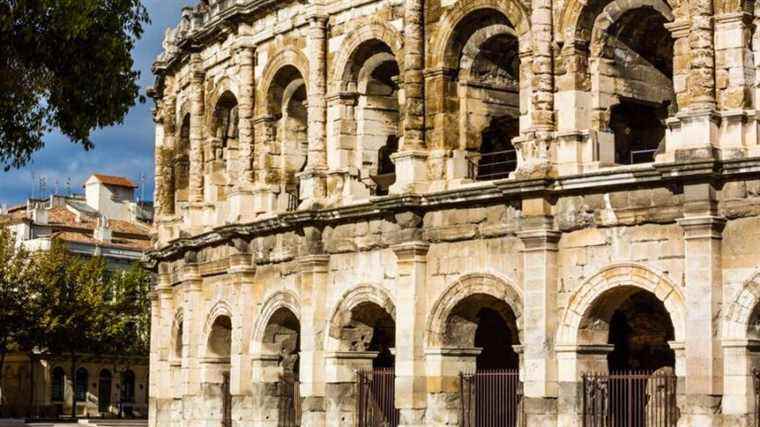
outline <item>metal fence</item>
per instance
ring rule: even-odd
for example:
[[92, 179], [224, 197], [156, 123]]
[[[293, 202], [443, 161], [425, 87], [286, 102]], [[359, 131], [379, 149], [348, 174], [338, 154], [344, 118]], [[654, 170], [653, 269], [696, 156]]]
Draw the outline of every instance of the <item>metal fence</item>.
[[522, 402], [522, 388], [519, 378], [519, 370], [484, 370], [473, 373], [460, 373], [461, 421], [461, 427], [524, 427], [524, 418]]
[[644, 371], [627, 371], [608, 374], [583, 374], [583, 427], [675, 427], [678, 420], [678, 409], [676, 403], [676, 375], [664, 373], [655, 373]]
[[480, 154], [480, 159], [477, 163], [471, 160], [468, 163], [468, 178], [482, 181], [508, 178], [510, 173], [514, 171], [517, 165], [516, 150], [512, 149], [485, 153]]
[[280, 402], [278, 424], [281, 427], [296, 427], [301, 425], [301, 413], [300, 386], [299, 382], [283, 378], [280, 381]]
[[371, 370], [363, 370], [357, 371], [357, 427], [396, 427], [399, 423], [399, 412], [395, 407], [395, 374], [393, 368], [378, 368]]
[[223, 376], [222, 391], [222, 427], [232, 427], [232, 423], [231, 408], [232, 404], [231, 400], [230, 379], [230, 374], [225, 372]]
[[753, 385], [754, 391], [754, 427], [760, 427], [760, 371], [756, 368], [752, 370]]

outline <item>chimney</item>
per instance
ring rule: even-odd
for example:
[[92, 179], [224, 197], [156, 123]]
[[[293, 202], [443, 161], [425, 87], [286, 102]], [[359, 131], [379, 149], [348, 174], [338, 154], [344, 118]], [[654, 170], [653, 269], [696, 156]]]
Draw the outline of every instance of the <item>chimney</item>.
[[34, 203], [32, 209], [31, 214], [32, 220], [35, 224], [40, 225], [48, 225], [48, 212], [43, 203]]
[[102, 216], [98, 218], [93, 234], [93, 238], [98, 241], [109, 242], [112, 240], [112, 231], [109, 226], [108, 221], [106, 218]]

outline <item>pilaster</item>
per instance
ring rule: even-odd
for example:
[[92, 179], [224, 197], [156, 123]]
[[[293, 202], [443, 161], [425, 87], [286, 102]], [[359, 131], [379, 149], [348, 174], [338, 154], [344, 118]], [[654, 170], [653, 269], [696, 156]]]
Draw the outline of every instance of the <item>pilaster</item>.
[[325, 292], [328, 286], [328, 277], [329, 255], [316, 254], [299, 257], [297, 261], [300, 267], [301, 283], [301, 324], [300, 387], [302, 402], [302, 424], [316, 427], [325, 426], [325, 359], [322, 330], [326, 320], [325, 306], [324, 302], [327, 298]]
[[237, 49], [236, 54], [239, 70], [240, 86], [238, 104], [239, 123], [238, 128], [239, 139], [238, 160], [240, 170], [238, 178], [233, 184], [229, 199], [229, 206], [228, 219], [232, 222], [248, 222], [254, 219], [253, 178], [254, 135], [253, 114], [255, 99], [255, 76], [254, 72], [255, 62], [255, 50], [246, 46], [242, 46]]
[[189, 204], [190, 222], [192, 233], [196, 234], [201, 231], [203, 226], [204, 178], [203, 174], [205, 169], [203, 152], [204, 138], [204, 85], [205, 73], [200, 53], [192, 53], [191, 58], [190, 110], [190, 166], [189, 189]]
[[752, 339], [739, 339], [737, 340], [725, 340], [721, 342], [724, 360], [724, 393], [721, 405], [723, 416], [723, 425], [746, 427], [755, 426], [754, 415], [755, 395], [752, 370], [756, 365], [757, 355], [760, 350], [760, 341]]
[[556, 399], [558, 395], [557, 376], [557, 362], [554, 342], [558, 321], [557, 294], [557, 256], [560, 233], [554, 229], [551, 203], [543, 198], [523, 200], [523, 219], [518, 236], [523, 241], [524, 282], [523, 286], [524, 326], [524, 383], [526, 418], [529, 426], [546, 426], [555, 425], [557, 412]]
[[397, 258], [396, 307], [396, 406], [400, 411], [400, 426], [422, 426], [427, 398], [425, 372], [424, 335], [426, 314], [425, 305], [418, 303], [426, 298], [427, 255], [430, 245], [422, 241], [410, 241], [391, 246]]
[[[696, 215], [687, 210], [686, 217], [677, 221], [684, 231], [685, 249], [685, 281], [687, 316], [686, 323], [690, 326], [686, 329], [685, 346], [686, 396], [681, 425], [698, 425], [703, 426], [718, 425], [719, 421], [718, 410], [723, 392], [723, 355], [720, 343], [720, 323], [715, 320], [720, 318], [722, 299], [722, 283], [721, 254], [722, 233], [726, 220], [707, 211]], [[712, 189], [703, 189], [710, 184], [702, 184], [696, 189], [686, 188], [687, 199]]]
[[301, 198], [313, 202], [326, 197], [326, 189], [325, 174], [327, 167], [326, 140], [327, 108], [326, 94], [327, 84], [327, 16], [315, 13], [309, 17], [309, 24], [307, 45], [309, 61], [309, 85], [307, 93], [308, 99], [308, 153], [306, 171], [299, 177], [301, 184]]

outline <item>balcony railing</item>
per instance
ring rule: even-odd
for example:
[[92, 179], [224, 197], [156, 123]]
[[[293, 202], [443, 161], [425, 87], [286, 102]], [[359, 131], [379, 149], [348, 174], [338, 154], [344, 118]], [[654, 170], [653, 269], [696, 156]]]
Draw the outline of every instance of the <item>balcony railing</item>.
[[508, 178], [511, 172], [515, 170], [517, 166], [516, 150], [511, 149], [507, 150], [497, 151], [486, 153], [481, 153], [479, 163], [473, 160], [469, 160], [468, 165], [468, 178], [473, 180], [484, 181]]

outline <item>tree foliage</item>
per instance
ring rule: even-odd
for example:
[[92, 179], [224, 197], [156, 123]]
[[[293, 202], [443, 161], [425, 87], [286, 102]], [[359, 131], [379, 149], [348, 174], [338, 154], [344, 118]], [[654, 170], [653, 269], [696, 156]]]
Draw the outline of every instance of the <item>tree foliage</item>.
[[[14, 237], [6, 228], [0, 226], [0, 373], [5, 355], [15, 350], [39, 355], [52, 354], [67, 356], [72, 361], [71, 376], [75, 375], [77, 360], [86, 355], [146, 356], [149, 350], [150, 322], [150, 275], [137, 264], [126, 270], [110, 271], [104, 259], [99, 257], [86, 258], [70, 253], [62, 243], [53, 240], [51, 250], [30, 253], [16, 245]], [[71, 396], [76, 400], [76, 392]]]
[[43, 147], [43, 135], [55, 129], [86, 149], [94, 147], [89, 135], [95, 129], [121, 123], [139, 95], [138, 72], [134, 70], [131, 51], [143, 32], [143, 25], [149, 22], [147, 11], [140, 0], [0, 0], [0, 161], [6, 169], [22, 166], [28, 162], [32, 153]]
[[10, 351], [26, 351], [32, 346], [32, 338], [30, 334], [34, 320], [30, 308], [32, 301], [32, 292], [31, 285], [35, 276], [31, 265], [28, 261], [28, 255], [26, 251], [16, 248], [13, 236], [6, 228], [0, 228], [0, 372], [3, 372], [5, 357]]

